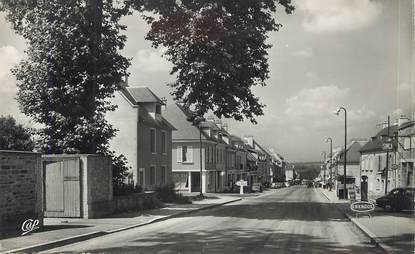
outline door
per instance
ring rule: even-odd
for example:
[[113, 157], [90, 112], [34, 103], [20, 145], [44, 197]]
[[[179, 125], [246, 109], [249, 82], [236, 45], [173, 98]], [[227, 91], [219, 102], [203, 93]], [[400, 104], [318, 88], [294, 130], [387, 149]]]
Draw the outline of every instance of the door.
[[44, 168], [44, 172], [45, 210], [45, 217], [59, 217], [63, 216], [64, 210], [64, 200], [63, 177], [63, 171], [61, 170], [61, 166], [60, 162], [46, 162]]
[[216, 180], [217, 178], [217, 187], [218, 185], [217, 192], [223, 191], [222, 190], [222, 180], [221, 171], [217, 171]]
[[191, 192], [200, 192], [200, 173], [198, 172], [191, 172]]
[[45, 217], [81, 217], [81, 202], [80, 179], [80, 175], [79, 158], [67, 158], [57, 161], [49, 161], [45, 162], [44, 167], [45, 204], [44, 205], [45, 211], [44, 213]]

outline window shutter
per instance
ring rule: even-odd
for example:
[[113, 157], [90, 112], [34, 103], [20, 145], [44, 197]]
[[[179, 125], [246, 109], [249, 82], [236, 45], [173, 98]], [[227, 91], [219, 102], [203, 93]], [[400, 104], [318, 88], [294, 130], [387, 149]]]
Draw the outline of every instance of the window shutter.
[[182, 162], [182, 146], [178, 146], [177, 149], [177, 162]]
[[411, 147], [411, 138], [409, 137], [405, 137], [404, 140], [404, 148], [405, 150], [409, 150]]
[[375, 159], [375, 170], [382, 170], [380, 163], [381, 159], [382, 159], [381, 156], [376, 156]]
[[187, 155], [188, 162], [193, 162], [193, 151], [192, 146], [188, 146], [187, 150], [187, 154], [188, 156]]

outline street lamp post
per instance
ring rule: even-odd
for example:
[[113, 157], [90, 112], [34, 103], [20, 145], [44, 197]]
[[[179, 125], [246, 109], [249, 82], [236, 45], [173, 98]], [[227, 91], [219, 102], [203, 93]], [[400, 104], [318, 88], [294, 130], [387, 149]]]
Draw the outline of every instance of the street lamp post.
[[199, 154], [200, 174], [200, 180], [199, 178], [200, 186], [200, 197], [203, 197], [202, 184], [202, 129], [200, 125], [201, 122], [199, 122]]
[[[331, 185], [332, 183], [333, 179], [332, 170], [332, 166], [333, 160], [332, 155], [333, 157], [332, 142], [333, 142], [331, 137], [328, 137], [325, 142], [328, 143], [326, 142], [330, 141], [330, 166], [329, 170], [330, 178], [330, 183]], [[331, 186], [330, 184], [330, 192], [331, 190]]]
[[347, 117], [347, 110], [343, 107], [341, 107], [337, 110], [336, 115], [339, 115], [341, 110], [345, 111], [344, 112], [344, 120], [345, 118], [344, 125], [345, 132], [344, 135], [344, 178], [343, 178], [344, 183], [343, 198], [345, 199], [347, 198], [346, 193], [346, 172], [347, 154]]
[[326, 188], [326, 165], [327, 167], [326, 160], [326, 152], [324, 151], [320, 153], [322, 154], [320, 155], [323, 155], [323, 168], [324, 166], [323, 171], [324, 169], [323, 173], [324, 171], [323, 176], [323, 188]]

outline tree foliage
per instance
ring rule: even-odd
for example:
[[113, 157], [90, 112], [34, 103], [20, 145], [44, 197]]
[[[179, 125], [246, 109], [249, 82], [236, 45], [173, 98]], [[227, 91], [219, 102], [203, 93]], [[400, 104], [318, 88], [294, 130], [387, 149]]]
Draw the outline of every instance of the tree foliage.
[[12, 70], [18, 82], [18, 91], [17, 98], [22, 112], [44, 126], [39, 132], [41, 148], [47, 153], [92, 153], [106, 151], [108, 147], [108, 140], [114, 136], [115, 131], [105, 118], [105, 112], [115, 109], [108, 100], [114, 93], [123, 76], [127, 75], [127, 68], [130, 64], [128, 59], [118, 53], [124, 46], [126, 37], [120, 33], [127, 28], [118, 22], [122, 16], [126, 15], [127, 11], [119, 1], [81, 0], [36, 0], [2, 0], [0, 9], [6, 12], [8, 21], [13, 25], [14, 30], [26, 40], [28, 45], [26, 52], [27, 56]]
[[34, 143], [31, 137], [30, 129], [24, 128], [21, 124], [17, 124], [16, 120], [10, 116], [0, 116], [0, 150], [5, 150], [28, 151], [33, 151], [34, 147]]
[[260, 85], [265, 86], [269, 75], [268, 55], [267, 50], [272, 46], [266, 42], [269, 31], [276, 31], [282, 26], [275, 20], [274, 15], [279, 5], [285, 8], [286, 13], [291, 13], [294, 9], [290, 0], [183, 0], [179, 1], [171, 0], [131, 0], [133, 7], [141, 11], [145, 10], [152, 11], [158, 15], [147, 15], [146, 18], [151, 27], [146, 39], [150, 40], [155, 48], [162, 47], [166, 49], [164, 56], [174, 65], [171, 74], [176, 74], [177, 78], [175, 82], [170, 84], [173, 89], [172, 94], [175, 100], [182, 102], [184, 106], [190, 108], [195, 112], [195, 116], [202, 116], [212, 110], [216, 116], [241, 120], [247, 118], [256, 124], [255, 117], [263, 114], [263, 105], [251, 90], [253, 86]]

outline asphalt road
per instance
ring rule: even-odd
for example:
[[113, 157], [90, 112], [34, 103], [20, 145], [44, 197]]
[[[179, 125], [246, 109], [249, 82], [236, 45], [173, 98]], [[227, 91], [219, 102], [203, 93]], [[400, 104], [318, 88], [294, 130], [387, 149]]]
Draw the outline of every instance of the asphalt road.
[[254, 197], [213, 209], [204, 211], [125, 231], [54, 249], [46, 252], [73, 252], [106, 253], [110, 252], [123, 253], [291, 253], [383, 253], [379, 249], [370, 244], [370, 240], [346, 219], [333, 205], [328, 202], [318, 189], [296, 186], [277, 190], [270, 194]]

